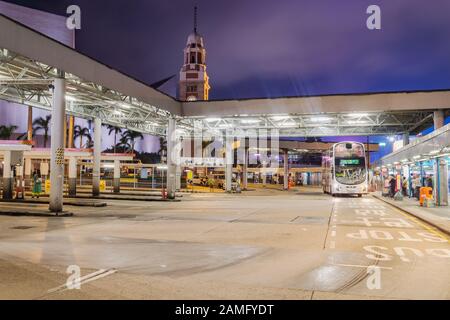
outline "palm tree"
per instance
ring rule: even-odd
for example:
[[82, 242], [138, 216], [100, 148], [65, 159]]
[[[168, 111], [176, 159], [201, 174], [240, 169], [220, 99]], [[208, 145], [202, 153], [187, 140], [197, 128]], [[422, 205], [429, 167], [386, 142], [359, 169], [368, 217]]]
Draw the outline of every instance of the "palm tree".
[[118, 148], [124, 149], [123, 150], [123, 152], [127, 152], [130, 151], [132, 146], [131, 145], [127, 139], [127, 138], [122, 136], [119, 142], [116, 146]]
[[74, 125], [74, 141], [77, 137], [78, 138], [80, 139], [79, 143], [79, 147], [80, 149], [83, 148], [83, 138], [86, 137], [88, 141], [86, 145], [88, 148], [92, 140], [92, 138], [88, 128], [86, 127], [81, 127], [80, 125], [76, 125], [75, 127]]
[[9, 140], [12, 135], [14, 132], [18, 127], [14, 125], [4, 126], [6, 125], [1, 125], [0, 128], [0, 139], [4, 139]]
[[128, 144], [130, 152], [134, 153], [135, 143], [137, 139], [142, 139], [144, 138], [142, 133], [131, 130], [127, 130], [123, 133], [121, 141], [123, 146]]
[[114, 141], [113, 152], [116, 153], [117, 137], [118, 134], [121, 133], [122, 133], [122, 129], [119, 127], [111, 125], [107, 125], [108, 133], [108, 135], [111, 135], [112, 132], [114, 132]]
[[38, 118], [33, 121], [33, 135], [37, 132], [43, 130], [44, 132], [44, 148], [46, 148], [48, 139], [48, 132], [50, 128], [51, 116], [52, 115], [47, 115], [45, 118], [41, 117]]

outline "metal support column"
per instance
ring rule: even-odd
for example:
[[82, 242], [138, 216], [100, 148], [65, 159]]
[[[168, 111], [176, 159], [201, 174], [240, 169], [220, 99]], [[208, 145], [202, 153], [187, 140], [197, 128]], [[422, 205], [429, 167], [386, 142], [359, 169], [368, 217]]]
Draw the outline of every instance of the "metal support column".
[[243, 190], [247, 190], [248, 188], [248, 165], [249, 159], [248, 161], [249, 153], [249, 148], [245, 147], [244, 150], [244, 158], [243, 169], [242, 174], [243, 172], [242, 180], [243, 186]]
[[6, 200], [12, 199], [13, 195], [13, 173], [11, 169], [11, 151], [4, 151], [3, 168], [3, 199], [8, 199]]
[[233, 141], [234, 140], [232, 135], [230, 131], [227, 131], [225, 139], [226, 148], [225, 153], [226, 158], [225, 165], [225, 178], [226, 192], [230, 193], [232, 190], [232, 179], [233, 157], [233, 151], [232, 147]]
[[284, 149], [286, 150], [283, 150], [284, 154], [283, 153], [284, 159], [283, 158], [284, 166], [284, 178], [283, 180], [284, 184], [283, 188], [284, 190], [288, 190], [289, 188], [289, 169], [288, 154], [288, 150]]
[[176, 163], [177, 159], [176, 150], [176, 122], [175, 118], [170, 118], [169, 120], [167, 132], [167, 197], [170, 199], [174, 199], [176, 190]]
[[114, 193], [120, 193], [120, 178], [121, 174], [120, 165], [120, 160], [114, 160], [114, 164], [113, 181], [113, 189]]
[[176, 168], [176, 191], [180, 191], [181, 189], [181, 183], [182, 169], [180, 165], [177, 165]]
[[93, 169], [92, 192], [93, 196], [98, 196], [100, 193], [100, 174], [101, 152], [101, 127], [102, 123], [100, 118], [94, 118], [94, 141], [93, 164]]
[[449, 192], [448, 179], [448, 166], [447, 162], [445, 158], [436, 158], [436, 163], [435, 165], [436, 171], [434, 184], [436, 204], [438, 206], [448, 206], [448, 196]]
[[403, 135], [403, 146], [405, 146], [409, 144], [410, 142], [410, 137], [409, 132], [405, 132]]
[[29, 157], [25, 159], [24, 174], [25, 186], [31, 186], [31, 182], [32, 176], [31, 178], [32, 172], [32, 162], [30, 157]]
[[68, 183], [68, 193], [70, 197], [74, 197], [76, 196], [77, 182], [77, 158], [75, 157], [71, 157], [69, 158]]
[[60, 78], [53, 79], [53, 90], [51, 130], [52, 135], [51, 144], [50, 180], [50, 199], [49, 210], [52, 212], [62, 212], [63, 208], [63, 190], [64, 168], [64, 133], [65, 111], [65, 80], [62, 73]]
[[438, 111], [434, 111], [434, 117], [433, 115], [434, 125], [434, 130], [436, 130], [444, 126], [444, 111], [442, 110], [436, 110]]

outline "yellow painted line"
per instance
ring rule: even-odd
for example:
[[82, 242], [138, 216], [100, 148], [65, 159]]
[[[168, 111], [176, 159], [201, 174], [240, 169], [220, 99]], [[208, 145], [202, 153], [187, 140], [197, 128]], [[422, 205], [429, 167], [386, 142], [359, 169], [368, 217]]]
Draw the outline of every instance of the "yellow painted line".
[[410, 220], [437, 236], [444, 240], [445, 240], [450, 243], [450, 239], [446, 234], [431, 226], [426, 224], [417, 218], [408, 213], [405, 212], [392, 205], [388, 202], [386, 202], [377, 198], [374, 198], [389, 205], [393, 209]]

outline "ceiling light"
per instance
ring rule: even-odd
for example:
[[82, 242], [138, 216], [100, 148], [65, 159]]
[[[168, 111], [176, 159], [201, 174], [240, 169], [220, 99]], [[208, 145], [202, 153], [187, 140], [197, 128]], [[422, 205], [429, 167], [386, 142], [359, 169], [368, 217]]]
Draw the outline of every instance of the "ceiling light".
[[370, 122], [363, 120], [350, 120], [346, 122], [349, 124], [367, 124]]
[[352, 114], [347, 114], [346, 116], [354, 118], [363, 117], [370, 115], [367, 113], [350, 113]]
[[245, 119], [241, 120], [241, 123], [244, 124], [253, 124], [258, 123], [262, 120], [256, 119]]
[[308, 119], [311, 121], [314, 122], [327, 122], [332, 120], [332, 118], [328, 117], [313, 117]]
[[293, 121], [290, 121], [280, 124], [281, 127], [294, 127], [298, 125]]
[[290, 116], [286, 115], [281, 115], [277, 116], [274, 116], [270, 118], [275, 121], [279, 121], [283, 120], [290, 119]]
[[130, 109], [132, 107], [129, 105], [130, 104], [124, 103], [123, 102], [119, 104], [121, 107], [126, 109]]
[[208, 122], [216, 122], [222, 120], [219, 118], [206, 118], [205, 121]]

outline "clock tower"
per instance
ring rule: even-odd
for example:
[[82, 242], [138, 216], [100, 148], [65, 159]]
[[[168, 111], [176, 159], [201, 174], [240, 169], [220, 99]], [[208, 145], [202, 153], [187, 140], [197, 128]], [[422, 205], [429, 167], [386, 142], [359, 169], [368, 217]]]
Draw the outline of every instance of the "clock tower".
[[197, 6], [194, 9], [194, 31], [189, 34], [183, 56], [184, 62], [180, 72], [178, 99], [182, 101], [189, 101], [208, 100], [210, 87], [209, 82], [209, 78], [206, 71], [206, 50], [204, 46], [204, 42], [202, 36], [197, 31]]

